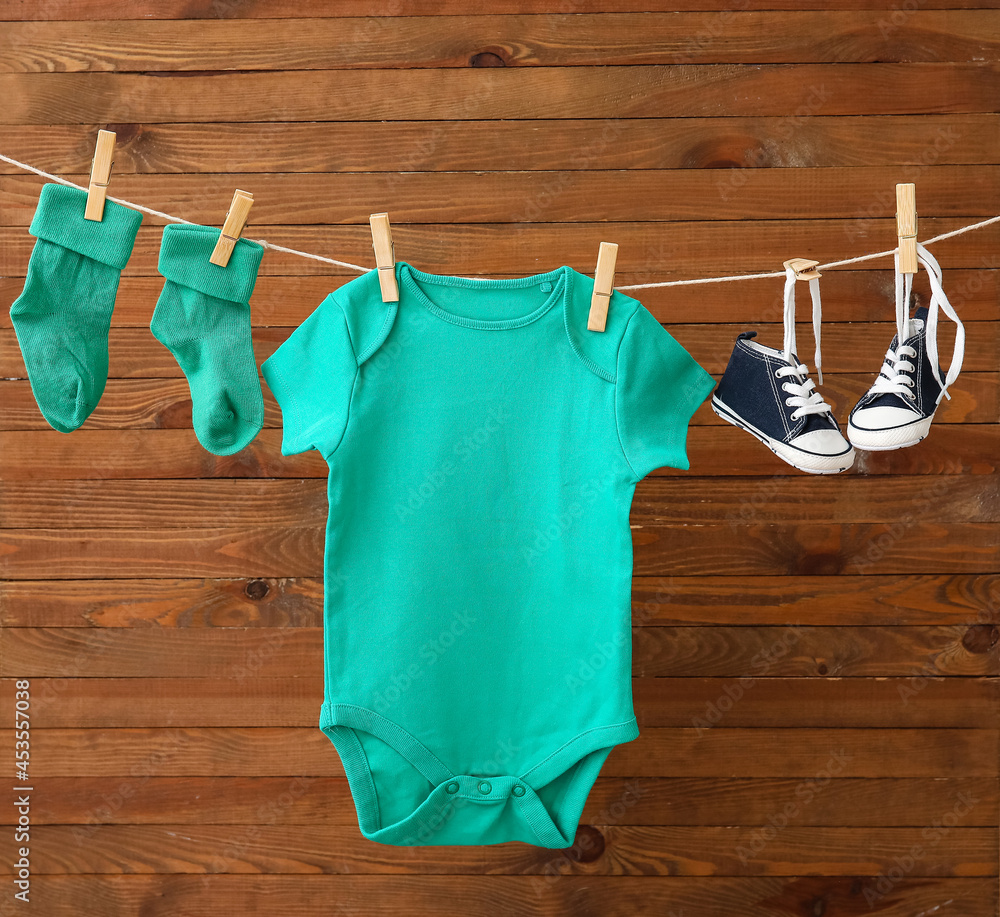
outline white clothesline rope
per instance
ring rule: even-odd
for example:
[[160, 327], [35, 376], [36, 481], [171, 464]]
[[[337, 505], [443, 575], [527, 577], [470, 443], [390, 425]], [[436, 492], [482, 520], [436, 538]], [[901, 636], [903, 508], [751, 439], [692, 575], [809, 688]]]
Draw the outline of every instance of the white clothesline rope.
[[[614, 286], [619, 290], [632, 290], [687, 285], [729, 282], [745, 280], [786, 277], [786, 271], [775, 271], [716, 277]], [[372, 268], [330, 258], [281, 246], [261, 239], [251, 239], [265, 248], [365, 273]], [[0, 153], [0, 160], [58, 183], [86, 191], [88, 188], [75, 183], [4, 155]], [[818, 265], [817, 270], [824, 270], [891, 256], [897, 251], [893, 248], [887, 250]], [[926, 246], [1000, 221], [1000, 215], [992, 217], [933, 237], [921, 243]], [[196, 225], [191, 221], [109, 195], [107, 199], [131, 208], [172, 222]]]

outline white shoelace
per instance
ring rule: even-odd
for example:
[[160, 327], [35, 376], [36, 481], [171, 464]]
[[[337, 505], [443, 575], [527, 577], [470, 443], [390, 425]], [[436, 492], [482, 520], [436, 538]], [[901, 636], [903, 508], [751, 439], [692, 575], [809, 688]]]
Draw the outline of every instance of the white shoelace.
[[[789, 363], [796, 350], [795, 323], [795, 285], [798, 281], [792, 268], [786, 268], [786, 277], [784, 291], [784, 357]], [[812, 316], [815, 345], [814, 361], [820, 385], [823, 381], [821, 359], [821, 330], [822, 312], [818, 277], [808, 281], [812, 304]]]
[[[794, 422], [804, 415], [830, 413], [833, 409], [823, 398], [808, 375], [808, 367], [803, 363], [792, 362], [796, 349], [795, 324], [795, 287], [797, 280], [794, 270], [787, 268], [784, 292], [784, 359], [792, 365], [778, 369], [774, 374], [779, 378], [795, 376], [797, 381], [785, 381], [781, 387], [792, 396], [785, 399], [785, 404], [796, 409], [789, 415]], [[813, 309], [812, 313], [815, 344], [814, 360], [820, 384], [822, 384], [821, 343], [821, 304], [818, 277], [808, 280]]]
[[[964, 358], [965, 336], [964, 326], [943, 290], [942, 281], [942, 271], [939, 264], [932, 254], [922, 245], [917, 243], [918, 260], [927, 270], [932, 290], [931, 302], [928, 309], [926, 339], [927, 352], [935, 380], [942, 386], [944, 396], [950, 399], [948, 389], [959, 376]], [[941, 379], [937, 341], [938, 311], [939, 307], [956, 325], [956, 334], [952, 357], [944, 380]], [[904, 308], [904, 313], [909, 311]]]
[[902, 394], [910, 400], [915, 400], [916, 396], [912, 390], [915, 384], [910, 373], [914, 372], [916, 366], [906, 357], [916, 357], [916, 349], [904, 344], [898, 346], [896, 350], [888, 349], [878, 377], [870, 389], [871, 393], [883, 394], [887, 393]]
[[[925, 339], [928, 357], [934, 378], [942, 388], [942, 396], [951, 399], [948, 389], [958, 377], [964, 358], [965, 328], [943, 290], [942, 271], [938, 262], [924, 246], [917, 243], [918, 262], [927, 270], [932, 290], [931, 300], [925, 325]], [[895, 257], [895, 285], [897, 340], [897, 350], [888, 349], [880, 373], [870, 391], [878, 393], [891, 393], [904, 394], [910, 401], [915, 400], [913, 373], [917, 367], [907, 358], [916, 357], [917, 351], [904, 343], [911, 335], [912, 331], [909, 309], [913, 275], [899, 273], [899, 256], [897, 251]], [[941, 380], [937, 342], [938, 308], [956, 323], [956, 336], [952, 358], [944, 380]]]
[[816, 389], [813, 382], [808, 376], [808, 370], [805, 364], [793, 364], [781, 368], [775, 371], [775, 377], [782, 378], [789, 376], [795, 376], [798, 381], [789, 381], [782, 383], [782, 389], [792, 396], [785, 399], [785, 404], [795, 408], [789, 417], [794, 421], [807, 414], [818, 414], [831, 412], [831, 407]]

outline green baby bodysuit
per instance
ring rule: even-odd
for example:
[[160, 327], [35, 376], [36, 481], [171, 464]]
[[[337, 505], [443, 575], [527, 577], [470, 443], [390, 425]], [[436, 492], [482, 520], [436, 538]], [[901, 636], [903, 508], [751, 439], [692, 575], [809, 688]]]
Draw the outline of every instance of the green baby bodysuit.
[[587, 796], [611, 748], [639, 736], [631, 692], [631, 503], [637, 481], [659, 466], [687, 469], [686, 438], [689, 417], [714, 387], [713, 380], [636, 299], [613, 292], [605, 333], [586, 329], [594, 281], [566, 266], [527, 278], [483, 280], [434, 275], [397, 263], [398, 303], [382, 303], [376, 270], [355, 279], [328, 296], [261, 367], [282, 410], [284, 455], [317, 449], [329, 464], [324, 571], [324, 697], [319, 724], [341, 757], [364, 837], [393, 845], [493, 844], [516, 840], [553, 849], [571, 846]]

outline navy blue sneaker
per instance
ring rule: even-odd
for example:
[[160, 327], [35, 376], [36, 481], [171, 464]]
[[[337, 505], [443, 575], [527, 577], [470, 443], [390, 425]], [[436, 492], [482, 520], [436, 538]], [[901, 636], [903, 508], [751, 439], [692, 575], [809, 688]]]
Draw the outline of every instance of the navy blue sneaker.
[[[940, 267], [923, 245], [918, 245], [918, 261], [927, 268], [932, 288], [931, 308], [918, 308], [913, 319], [907, 319], [912, 275], [905, 275], [905, 282], [897, 271], [897, 329], [875, 382], [849, 414], [848, 435], [854, 447], [868, 451], [887, 451], [914, 445], [927, 436], [938, 406], [943, 397], [949, 397], [947, 389], [959, 374], [964, 353], [964, 327], [942, 291]], [[945, 378], [941, 377], [937, 351], [936, 332], [938, 306], [957, 324], [954, 355]]]
[[723, 419], [745, 430], [769, 447], [778, 457], [799, 470], [819, 474], [839, 473], [851, 467], [854, 460], [854, 450], [844, 438], [828, 404], [816, 389], [805, 366], [793, 352], [786, 358], [785, 353], [753, 341], [756, 331], [739, 334], [727, 368], [712, 398], [712, 409]]

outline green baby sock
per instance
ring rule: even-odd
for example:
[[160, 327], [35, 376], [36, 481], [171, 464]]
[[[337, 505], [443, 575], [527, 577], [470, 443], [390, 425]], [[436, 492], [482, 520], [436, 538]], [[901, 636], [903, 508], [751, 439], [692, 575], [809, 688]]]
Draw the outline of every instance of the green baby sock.
[[171, 351], [187, 379], [191, 396], [194, 429], [200, 443], [213, 454], [228, 455], [242, 450], [257, 434], [263, 425], [264, 405], [252, 344], [249, 300], [254, 287], [264, 247], [245, 238], [237, 241], [227, 266], [212, 264], [210, 258], [220, 234], [218, 229], [191, 224], [168, 224], [163, 231], [158, 270], [166, 279], [150, 324], [153, 335]]
[[108, 334], [121, 272], [131, 254], [143, 214], [108, 199], [101, 222], [84, 219], [87, 191], [50, 182], [43, 186], [29, 232], [37, 238], [30, 257], [24, 290], [10, 307], [11, 319], [22, 354], [35, 400], [46, 421], [57, 431], [68, 433], [78, 428], [94, 410], [106, 386], [108, 371]]

